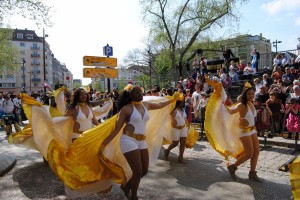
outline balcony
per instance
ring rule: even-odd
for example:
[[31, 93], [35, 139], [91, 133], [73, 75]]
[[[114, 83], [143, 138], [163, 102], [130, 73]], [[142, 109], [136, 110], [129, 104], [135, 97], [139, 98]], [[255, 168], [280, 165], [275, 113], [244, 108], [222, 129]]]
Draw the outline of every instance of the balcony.
[[38, 65], [39, 67], [40, 63], [39, 62], [37, 63], [32, 62], [31, 65], [33, 66], [37, 65], [36, 66]]
[[39, 78], [32, 78], [31, 81], [34, 82], [40, 82], [42, 80]]
[[40, 47], [31, 46], [31, 50], [40, 50]]
[[40, 54], [31, 54], [31, 57], [40, 57]]
[[40, 74], [42, 72], [39, 70], [33, 70], [33, 72], [31, 73], [36, 74]]

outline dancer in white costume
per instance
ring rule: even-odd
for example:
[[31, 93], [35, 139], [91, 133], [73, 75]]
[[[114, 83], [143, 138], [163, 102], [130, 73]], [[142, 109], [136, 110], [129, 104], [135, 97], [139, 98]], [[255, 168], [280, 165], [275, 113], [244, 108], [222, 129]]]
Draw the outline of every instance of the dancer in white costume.
[[124, 90], [120, 97], [118, 101], [118, 105], [120, 112], [116, 125], [115, 130], [111, 133], [109, 137], [104, 140], [103, 147], [109, 144], [122, 128], [124, 124], [126, 124], [122, 131], [122, 135], [120, 139], [120, 145], [122, 152], [128, 163], [132, 172], [132, 177], [130, 178], [125, 186], [121, 186], [121, 188], [124, 192], [125, 196], [129, 199], [134, 200], [138, 199], [137, 194], [141, 178], [147, 174], [149, 165], [149, 154], [146, 142], [145, 140], [146, 138], [145, 134], [146, 130], [146, 123], [149, 119], [149, 115], [148, 110], [160, 109], [166, 106], [176, 100], [176, 99], [165, 100], [158, 103], [142, 102], [143, 98], [143, 92], [141, 88], [137, 86], [133, 87], [130, 83]]
[[239, 113], [239, 117], [240, 139], [244, 147], [244, 151], [237, 157], [237, 159], [235, 163], [227, 167], [230, 174], [234, 180], [236, 177], [235, 172], [237, 169], [237, 167], [249, 159], [250, 159], [250, 170], [248, 175], [249, 179], [254, 181], [261, 182], [261, 179], [257, 176], [256, 171], [256, 167], [258, 159], [259, 153], [259, 142], [257, 137], [254, 118], [256, 117], [256, 111], [253, 104], [254, 95], [254, 91], [250, 84], [246, 83], [245, 88], [241, 96], [241, 102], [235, 106], [231, 108], [226, 107], [230, 114]]
[[171, 130], [171, 134], [172, 142], [165, 151], [164, 154], [164, 159], [167, 160], [170, 152], [173, 148], [177, 147], [179, 142], [180, 142], [179, 151], [178, 162], [185, 164], [186, 163], [183, 158], [184, 151], [188, 133], [188, 129], [187, 125], [189, 124], [186, 118], [186, 115], [183, 109], [184, 102], [182, 98], [181, 100], [177, 100], [175, 108], [174, 108], [170, 114], [171, 120], [171, 126], [172, 126]]

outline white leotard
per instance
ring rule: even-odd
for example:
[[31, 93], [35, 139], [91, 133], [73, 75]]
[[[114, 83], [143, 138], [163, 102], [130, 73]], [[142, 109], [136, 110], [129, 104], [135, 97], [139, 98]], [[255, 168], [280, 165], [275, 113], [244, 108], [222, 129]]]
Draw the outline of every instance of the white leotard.
[[127, 123], [134, 126], [134, 133], [139, 134], [143, 134], [144, 136], [146, 129], [146, 121], [149, 120], [149, 113], [146, 108], [145, 108], [143, 104], [142, 105], [143, 107], [145, 112], [143, 117], [139, 111], [138, 111], [134, 105], [133, 106], [133, 111], [130, 117], [130, 121]]
[[86, 116], [81, 110], [80, 105], [79, 107], [78, 114], [76, 119], [79, 124], [80, 124], [80, 128], [79, 131], [85, 131], [91, 128], [92, 128], [92, 124], [93, 114], [90, 108], [88, 106], [89, 112], [88, 117], [86, 117]]

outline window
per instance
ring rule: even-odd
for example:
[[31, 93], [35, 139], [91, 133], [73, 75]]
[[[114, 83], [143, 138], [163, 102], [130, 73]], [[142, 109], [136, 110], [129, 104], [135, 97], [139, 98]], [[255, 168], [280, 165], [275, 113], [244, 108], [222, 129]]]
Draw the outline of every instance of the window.
[[15, 87], [15, 83], [0, 83], [0, 88], [14, 88]]
[[33, 85], [34, 87], [38, 87], [38, 83], [34, 83]]
[[20, 44], [21, 47], [24, 47], [25, 45], [24, 41], [23, 43], [22, 41]]
[[33, 35], [31, 34], [27, 34], [27, 39], [33, 40], [31, 39], [33, 39]]
[[17, 39], [23, 39], [23, 33], [17, 33]]
[[39, 49], [37, 43], [33, 43], [32, 46], [33, 51], [34, 50], [38, 50]]
[[14, 78], [13, 74], [7, 74], [6, 77], [8, 79], [13, 79]]
[[1, 80], [3, 77], [2, 73], [0, 76]]

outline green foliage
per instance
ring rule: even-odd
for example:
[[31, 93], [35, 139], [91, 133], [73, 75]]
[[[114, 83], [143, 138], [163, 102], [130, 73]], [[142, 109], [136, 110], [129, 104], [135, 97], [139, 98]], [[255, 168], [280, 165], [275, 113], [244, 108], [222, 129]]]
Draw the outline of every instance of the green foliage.
[[74, 88], [79, 88], [83, 86], [78, 82], [74, 82], [73, 84]]
[[146, 75], [142, 74], [136, 77], [136, 78], [141, 84], [144, 89], [146, 89], [150, 87], [150, 77]]
[[101, 81], [96, 81], [98, 80], [92, 82], [92, 88], [96, 89], [96, 91], [103, 91], [102, 84], [101, 86]]
[[123, 90], [125, 87], [126, 86], [125, 79], [124, 77], [121, 77], [119, 84], [119, 90], [120, 92], [123, 91]]
[[4, 71], [4, 69], [7, 73], [15, 71], [18, 67], [19, 69], [21, 65], [22, 67], [22, 62], [19, 56], [19, 52], [17, 48], [17, 47], [14, 46], [11, 41], [12, 34], [12, 30], [10, 29], [0, 29], [0, 71]]
[[[150, 37], [152, 37], [153, 45], [156, 45], [155, 49], [163, 50], [167, 49], [170, 51], [169, 58], [171, 62], [171, 69], [174, 71], [178, 62], [183, 62], [184, 58], [195, 42], [202, 39], [202, 37], [210, 31], [221, 27], [227, 24], [230, 25], [234, 24], [238, 19], [235, 6], [238, 1], [234, 0], [184, 0], [180, 1], [174, 0], [140, 0], [140, 4], [142, 5], [142, 13], [144, 21], [149, 25], [150, 31]], [[246, 0], [239, 0], [242, 2], [246, 2]]]

